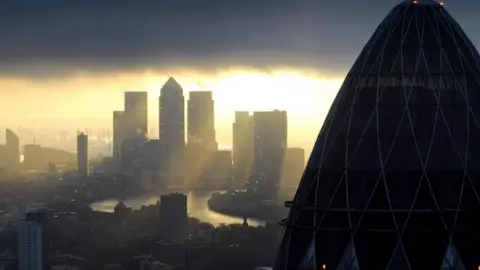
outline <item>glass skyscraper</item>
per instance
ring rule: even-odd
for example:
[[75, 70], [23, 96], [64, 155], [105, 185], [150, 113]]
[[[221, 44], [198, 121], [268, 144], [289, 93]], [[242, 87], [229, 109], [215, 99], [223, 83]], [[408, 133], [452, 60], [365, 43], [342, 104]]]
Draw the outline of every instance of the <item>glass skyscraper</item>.
[[348, 74], [332, 106], [319, 134], [294, 200], [285, 204], [291, 208], [288, 218], [282, 221], [286, 228], [275, 266], [276, 270], [295, 269], [477, 269], [480, 265], [480, 67], [479, 54], [460, 26], [445, 9], [442, 3], [429, 0], [408, 0], [394, 7], [373, 34]]

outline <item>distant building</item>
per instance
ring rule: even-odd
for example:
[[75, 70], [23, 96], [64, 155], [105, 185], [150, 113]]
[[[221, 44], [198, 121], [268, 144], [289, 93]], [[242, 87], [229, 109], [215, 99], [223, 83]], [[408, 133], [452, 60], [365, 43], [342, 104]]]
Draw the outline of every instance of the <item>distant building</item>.
[[253, 161], [253, 117], [246, 111], [237, 111], [235, 114], [235, 121], [233, 124], [233, 145], [232, 149], [233, 153], [233, 165], [234, 183], [234, 187], [239, 188], [244, 188], [251, 175], [251, 169]]
[[18, 232], [18, 245], [19, 249], [18, 253], [19, 263], [19, 270], [43, 270], [43, 232], [41, 223], [34, 221], [28, 221], [28, 220], [20, 224]]
[[132, 173], [133, 171], [143, 167], [144, 165], [145, 157], [143, 145], [148, 142], [145, 138], [137, 137], [139, 138], [129, 138], [122, 140], [121, 144], [120, 153], [120, 172], [125, 173]]
[[172, 151], [178, 153], [182, 151], [185, 144], [185, 101], [182, 87], [180, 85], [174, 78], [169, 78], [167, 82], [162, 86], [159, 106], [159, 128], [160, 140], [164, 141], [168, 148]]
[[88, 177], [89, 175], [89, 169], [88, 142], [88, 135], [87, 135], [83, 133], [79, 133], [77, 136], [77, 169], [79, 174], [83, 177]]
[[152, 181], [154, 177], [154, 173], [156, 173], [152, 170], [146, 169], [142, 169], [141, 174], [139, 186], [140, 187], [140, 191], [145, 192], [151, 191], [152, 185]]
[[285, 153], [284, 160], [282, 168], [282, 180], [281, 184], [284, 186], [293, 186], [297, 187], [302, 176], [305, 166], [305, 150], [301, 148], [290, 147], [287, 148]]
[[7, 149], [6, 145], [0, 145], [0, 169], [6, 169], [7, 165]]
[[182, 155], [183, 170], [187, 172], [186, 173], [187, 185], [192, 188], [196, 188], [200, 185], [202, 175], [204, 174], [208, 167], [209, 153], [202, 144], [198, 143], [189, 142], [186, 146]]
[[189, 93], [188, 108], [188, 115], [187, 113], [188, 121], [188, 143], [198, 143], [203, 145], [209, 151], [216, 151], [218, 148], [218, 144], [216, 141], [214, 118], [214, 103], [213, 96], [211, 91], [192, 91]]
[[121, 142], [126, 138], [124, 128], [124, 111], [114, 111], [113, 114], [113, 157], [114, 163], [119, 170], [121, 162], [120, 156], [121, 148]]
[[147, 92], [124, 92], [124, 100], [125, 104], [124, 111], [124, 130], [127, 138], [146, 137], [148, 132], [148, 97]]
[[232, 152], [227, 150], [222, 150], [218, 151], [210, 152], [208, 160], [208, 166], [203, 177], [203, 188], [214, 189], [225, 189], [231, 186], [231, 182], [233, 174], [232, 161]]
[[284, 156], [287, 146], [287, 112], [276, 110], [274, 111], [253, 112], [253, 131], [254, 135], [253, 144], [253, 157], [252, 176], [254, 181], [258, 181], [258, 187], [267, 194], [276, 195], [276, 187], [280, 184]]
[[153, 170], [159, 171], [163, 171], [166, 166], [164, 156], [165, 150], [165, 146], [162, 141], [157, 139], [149, 140], [144, 142], [142, 146], [142, 154], [144, 157], [144, 164], [146, 168]]
[[20, 163], [20, 145], [18, 136], [11, 130], [7, 128], [6, 133], [6, 167], [9, 169], [18, 169], [18, 167]]
[[185, 145], [185, 100], [182, 87], [180, 85], [174, 78], [170, 78], [163, 86], [161, 90], [161, 95], [159, 99], [159, 138], [164, 146], [164, 158], [167, 165], [165, 172], [170, 183], [177, 186], [179, 185], [183, 185], [185, 178], [180, 168], [181, 160]]
[[186, 225], [188, 216], [187, 213], [187, 195], [179, 193], [175, 193], [167, 195], [162, 195], [160, 198], [159, 214], [161, 231], [167, 234], [175, 234], [180, 232], [179, 229]]
[[76, 166], [76, 154], [63, 150], [45, 147], [38, 145], [33, 144], [29, 145], [24, 145], [24, 157], [23, 166], [26, 170], [30, 170], [47, 171], [51, 165], [59, 166], [60, 165], [75, 168]]

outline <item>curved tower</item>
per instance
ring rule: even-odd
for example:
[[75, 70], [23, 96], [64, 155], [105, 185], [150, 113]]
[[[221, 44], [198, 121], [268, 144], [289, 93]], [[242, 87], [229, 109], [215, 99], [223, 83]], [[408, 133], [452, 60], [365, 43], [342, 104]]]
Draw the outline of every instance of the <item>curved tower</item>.
[[332, 106], [319, 134], [294, 200], [285, 204], [291, 208], [288, 218], [282, 221], [286, 228], [275, 266], [276, 270], [297, 269], [478, 269], [480, 265], [480, 124], [480, 56], [459, 25], [444, 8], [442, 3], [424, 0], [408, 0], [394, 7], [373, 34], [348, 74]]

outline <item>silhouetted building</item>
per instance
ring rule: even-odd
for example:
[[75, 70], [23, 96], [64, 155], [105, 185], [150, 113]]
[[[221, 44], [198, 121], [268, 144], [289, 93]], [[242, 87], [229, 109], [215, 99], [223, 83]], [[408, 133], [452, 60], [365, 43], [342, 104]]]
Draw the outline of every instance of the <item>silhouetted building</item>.
[[276, 196], [276, 187], [280, 184], [284, 154], [287, 147], [287, 111], [273, 111], [253, 112], [253, 132], [254, 136], [253, 143], [253, 155], [252, 176], [254, 181], [258, 181], [259, 189], [267, 196]]
[[292, 147], [287, 148], [285, 153], [283, 165], [282, 180], [282, 185], [287, 186], [298, 186], [304, 170], [305, 166], [305, 153], [304, 149], [300, 148]]
[[88, 135], [87, 135], [83, 133], [79, 133], [77, 136], [77, 169], [79, 174], [83, 177], [88, 177], [89, 175], [89, 166], [88, 145]]
[[161, 231], [168, 235], [173, 235], [180, 232], [180, 228], [181, 229], [186, 225], [188, 216], [187, 213], [187, 196], [183, 194], [179, 193], [175, 193], [167, 195], [162, 195], [160, 198], [159, 214]]
[[251, 169], [253, 161], [253, 117], [246, 111], [237, 111], [235, 114], [235, 121], [233, 124], [233, 145], [232, 150], [233, 154], [234, 188], [244, 188], [251, 175]]
[[330, 269], [478, 269], [480, 262], [480, 199], [480, 126], [476, 119], [480, 119], [480, 99], [476, 98], [480, 87], [480, 56], [459, 25], [440, 3], [430, 0], [409, 1], [398, 4], [377, 28], [348, 74], [327, 116], [314, 147], [294, 200], [285, 204], [292, 207], [288, 218], [282, 222], [287, 227], [277, 258], [275, 269], [316, 269], [323, 265]]
[[162, 87], [161, 91], [159, 111], [159, 128], [160, 140], [164, 141], [167, 147], [172, 151], [178, 153], [182, 151], [185, 144], [185, 101], [182, 87], [180, 85], [174, 78], [169, 78], [167, 82]]
[[6, 133], [6, 167], [9, 169], [18, 169], [18, 167], [20, 163], [20, 145], [18, 136], [11, 130], [7, 128]]
[[120, 157], [121, 153], [121, 144], [122, 140], [126, 139], [124, 124], [124, 111], [114, 111], [113, 114], [113, 159], [116, 166], [117, 166], [117, 170], [120, 169], [121, 159]]
[[125, 92], [125, 96], [124, 121], [124, 127], [127, 138], [146, 137], [148, 132], [148, 97], [147, 92]]
[[188, 143], [201, 143], [209, 151], [216, 151], [218, 147], [215, 136], [214, 111], [214, 101], [211, 91], [192, 91], [189, 93], [188, 108]]

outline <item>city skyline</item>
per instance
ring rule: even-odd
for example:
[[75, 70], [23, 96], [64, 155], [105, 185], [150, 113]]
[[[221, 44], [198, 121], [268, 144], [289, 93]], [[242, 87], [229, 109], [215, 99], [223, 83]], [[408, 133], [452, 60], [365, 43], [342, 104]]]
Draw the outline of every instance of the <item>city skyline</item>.
[[[231, 137], [229, 128], [234, 118], [234, 111], [279, 109], [288, 111], [292, 129], [298, 131], [288, 135], [294, 142], [306, 137], [303, 147], [314, 142], [317, 130], [321, 127], [329, 107], [339, 89], [351, 62], [365, 41], [365, 37], [388, 8], [399, 1], [373, 1], [344, 5], [306, 0], [292, 9], [292, 2], [267, 0], [261, 4], [248, 1], [243, 4], [235, 2], [230, 6], [218, 1], [209, 4], [217, 7], [212, 14], [232, 14], [232, 22], [217, 30], [204, 15], [192, 24], [187, 15], [205, 9], [202, 3], [193, 5], [187, 0], [182, 5], [169, 7], [186, 20], [182, 24], [168, 18], [161, 22], [164, 27], [156, 27], [159, 21], [146, 22], [142, 19], [152, 11], [164, 12], [152, 2], [139, 6], [127, 20], [136, 25], [141, 23], [146, 26], [125, 31], [125, 37], [133, 36], [139, 47], [125, 48], [122, 42], [95, 46], [103, 37], [89, 27], [86, 12], [98, 8], [116, 22], [129, 3], [118, 1], [107, 11], [93, 1], [79, 1], [78, 24], [66, 18], [65, 25], [79, 28], [82, 40], [91, 45], [84, 47], [67, 42], [68, 51], [43, 53], [46, 45], [59, 46], [58, 38], [38, 40], [37, 35], [30, 35], [33, 42], [24, 42], [33, 24], [38, 26], [38, 36], [55, 36], [60, 29], [48, 29], [46, 16], [40, 12], [15, 21], [13, 29], [1, 33], [9, 43], [2, 43], [0, 53], [11, 52], [0, 63], [0, 83], [6, 102], [0, 101], [2, 108], [10, 113], [8, 119], [0, 115], [0, 122], [10, 126], [20, 123], [28, 127], [51, 127], [61, 126], [71, 130], [100, 127], [110, 125], [111, 110], [120, 110], [123, 105], [121, 93], [128, 91], [147, 91], [149, 98], [149, 122], [156, 127], [157, 97], [162, 83], [172, 75], [183, 85], [186, 97], [189, 91], [212, 90], [217, 104], [215, 118], [219, 142]], [[471, 11], [480, 4], [474, 0], [446, 1], [446, 5], [453, 14], [461, 14], [458, 19], [476, 45], [480, 40], [475, 30], [475, 18]], [[43, 5], [30, 2], [18, 3], [2, 1], [0, 11], [10, 11], [0, 18], [0, 22], [18, 14], [28, 14], [37, 9], [56, 11], [72, 12], [71, 8], [58, 1]], [[209, 26], [194, 35], [185, 35], [186, 41], [177, 54], [162, 46], [154, 36], [160, 36], [170, 28], [189, 32], [196, 23]], [[233, 44], [205, 38], [218, 30], [230, 30], [229, 26], [241, 28]], [[260, 27], [247, 27], [253, 22], [246, 22], [242, 18], [256, 10], [267, 18], [257, 23]], [[276, 32], [259, 41], [254, 38], [266, 33], [272, 25], [285, 29], [285, 33]], [[173, 33], [168, 36], [171, 45], [183, 40], [180, 34]], [[283, 40], [291, 40], [300, 35], [306, 44], [291, 42], [281, 46]], [[345, 11], [334, 18], [328, 14], [341, 7]], [[362, 23], [352, 23], [352, 14], [362, 17]], [[116, 24], [105, 23], [105, 29], [115, 30]], [[36, 42], [42, 45], [33, 49], [30, 45]], [[200, 45], [197, 52], [192, 44]], [[334, 31], [327, 25], [336, 25]], [[72, 36], [71, 40], [78, 40], [78, 36]]]
[[[115, 143], [115, 125], [118, 125], [117, 120], [119, 114], [123, 118], [126, 111], [133, 110], [126, 108], [138, 106], [137, 103], [141, 104], [139, 109], [144, 108], [145, 104], [149, 105], [153, 102], [158, 104], [162, 99], [161, 91], [165, 86], [169, 87], [171, 81], [177, 81], [172, 77], [165, 81], [163, 86], [160, 89], [160, 95], [153, 97], [145, 97], [146, 91], [125, 91], [123, 94], [122, 103], [125, 109], [113, 111], [112, 117], [106, 121], [111, 123], [94, 129], [88, 128], [76, 128], [75, 130], [64, 128], [56, 128], [50, 132], [56, 132], [68, 131], [70, 141], [73, 142], [74, 138], [72, 134], [77, 134], [80, 130], [84, 130], [84, 133], [88, 134], [91, 140], [97, 140], [101, 138], [105, 140], [111, 139], [111, 150], [115, 157], [115, 151], [118, 147]], [[184, 114], [185, 142], [188, 142], [188, 105], [191, 101], [191, 97], [190, 93], [194, 94], [194, 99], [196, 99], [195, 95], [203, 95], [208, 93], [211, 99], [214, 112], [221, 103], [215, 102], [215, 98], [212, 95], [213, 91], [201, 90], [188, 91], [189, 95], [183, 100], [184, 106]], [[158, 110], [154, 116], [149, 113], [150, 118], [146, 119], [139, 119], [143, 128], [148, 127], [145, 135], [150, 139], [154, 139], [159, 138], [159, 131], [158, 124], [161, 117]], [[227, 126], [223, 126], [223, 133], [220, 137], [219, 144], [219, 149], [231, 149], [233, 145], [232, 135], [233, 136], [232, 124], [236, 121], [234, 120]], [[299, 141], [295, 139], [288, 144], [289, 147], [300, 147], [305, 148], [308, 156], [309, 146], [311, 146], [311, 142], [307, 140]], [[273, 109], [241, 111], [235, 111], [232, 113], [242, 112], [246, 112], [252, 115], [256, 112], [265, 112], [276, 111], [279, 109], [271, 108]], [[219, 124], [214, 119], [213, 126], [213, 140], [215, 140], [215, 132], [218, 128]], [[290, 119], [287, 132], [295, 132], [295, 123], [293, 123], [294, 128], [291, 127], [292, 124]], [[132, 134], [140, 131], [138, 128], [131, 127], [129, 133]], [[141, 118], [144, 113], [136, 113], [133, 119]], [[31, 142], [27, 140], [21, 144], [30, 144]], [[152, 110], [151, 106], [148, 106], [148, 112]], [[17, 125], [17, 127], [27, 128], [21, 125]], [[79, 125], [73, 120], [73, 125]], [[50, 133], [51, 137], [56, 134]], [[154, 106], [156, 110], [160, 107]], [[33, 133], [37, 130], [31, 129]], [[144, 120], [147, 120], [147, 124], [145, 124]], [[180, 89], [183, 86], [179, 85]]]

